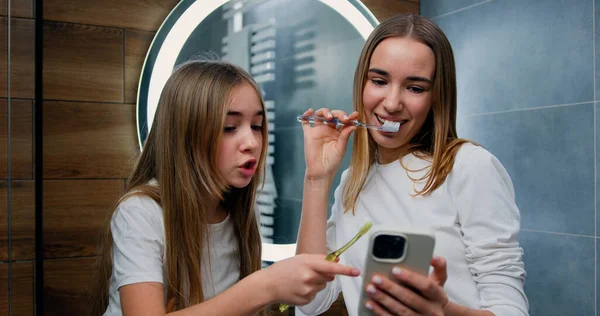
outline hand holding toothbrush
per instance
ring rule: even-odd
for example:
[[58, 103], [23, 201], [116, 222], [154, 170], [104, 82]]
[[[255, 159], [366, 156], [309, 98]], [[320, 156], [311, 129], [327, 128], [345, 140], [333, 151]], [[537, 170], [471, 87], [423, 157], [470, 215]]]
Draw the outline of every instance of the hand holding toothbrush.
[[[304, 134], [304, 143], [306, 166], [306, 177], [311, 180], [318, 180], [325, 179], [332, 180], [340, 166], [346, 150], [348, 141], [351, 134], [357, 127], [350, 123], [358, 118], [358, 112], [354, 112], [348, 115], [343, 110], [331, 110], [327, 108], [321, 108], [315, 112], [312, 108], [304, 112], [303, 116], [308, 117], [314, 117], [314, 127], [310, 126], [308, 119], [302, 121], [302, 125]], [[336, 119], [338, 123], [320, 123], [318, 119], [329, 121]]]

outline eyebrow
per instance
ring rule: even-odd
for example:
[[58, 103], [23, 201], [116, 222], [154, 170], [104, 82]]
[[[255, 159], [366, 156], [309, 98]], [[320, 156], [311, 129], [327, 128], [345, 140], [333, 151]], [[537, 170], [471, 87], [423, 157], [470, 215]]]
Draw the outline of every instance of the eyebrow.
[[432, 81], [429, 79], [424, 77], [414, 76], [409, 76], [407, 79], [411, 81], [416, 81], [425, 82], [429, 84], [432, 84]]
[[[243, 114], [241, 112], [237, 111], [228, 111], [227, 114], [227, 116], [243, 116]], [[264, 116], [264, 111], [261, 110], [255, 113], [254, 117], [259, 116]]]
[[[425, 82], [429, 84], [432, 84], [432, 80], [424, 77], [416, 76], [410, 76], [406, 78], [411, 81], [416, 81]], [[387, 71], [377, 68], [372, 68], [367, 71], [370, 72], [381, 75], [382, 76], [389, 77], [389, 73]]]
[[370, 72], [371, 72], [384, 76], [389, 76], [389, 73], [387, 71], [377, 68], [371, 68], [367, 71]]

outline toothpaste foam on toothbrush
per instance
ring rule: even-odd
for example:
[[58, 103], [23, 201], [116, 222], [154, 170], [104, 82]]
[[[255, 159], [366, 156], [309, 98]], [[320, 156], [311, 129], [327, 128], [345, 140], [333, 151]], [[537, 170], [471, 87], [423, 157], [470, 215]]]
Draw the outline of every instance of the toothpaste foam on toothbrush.
[[384, 132], [397, 132], [399, 129], [401, 124], [399, 123], [401, 122], [397, 122], [387, 121], [387, 119], [381, 127], [381, 130]]

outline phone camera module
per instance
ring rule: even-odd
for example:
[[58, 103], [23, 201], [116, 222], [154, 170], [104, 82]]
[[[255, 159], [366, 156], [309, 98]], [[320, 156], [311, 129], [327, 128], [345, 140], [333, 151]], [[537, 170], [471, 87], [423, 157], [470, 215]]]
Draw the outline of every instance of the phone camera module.
[[380, 259], [398, 259], [404, 255], [406, 239], [403, 236], [383, 234], [375, 237], [373, 249], [373, 256]]

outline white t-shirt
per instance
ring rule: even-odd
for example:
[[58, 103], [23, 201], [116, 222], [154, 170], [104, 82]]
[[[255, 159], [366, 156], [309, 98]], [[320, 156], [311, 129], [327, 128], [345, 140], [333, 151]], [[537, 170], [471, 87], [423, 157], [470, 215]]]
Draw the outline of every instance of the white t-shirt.
[[[168, 281], [166, 271], [166, 255], [163, 210], [155, 201], [146, 196], [138, 195], [129, 198], [119, 204], [111, 220], [111, 230], [113, 241], [112, 257], [113, 268], [109, 291], [109, 304], [104, 316], [116, 316], [122, 314], [118, 289], [125, 285], [143, 282], [157, 282], [163, 284], [165, 300]], [[209, 225], [210, 265], [208, 261], [208, 248], [206, 242], [203, 246], [202, 263], [202, 287], [205, 301], [219, 294], [237, 282], [240, 274], [239, 254], [233, 224], [228, 216], [223, 222]]]
[[[525, 272], [522, 260], [523, 251], [517, 239], [520, 228], [520, 214], [515, 202], [514, 189], [508, 174], [496, 157], [483, 148], [465, 143], [458, 151], [452, 171], [443, 184], [428, 196], [413, 197], [415, 185], [398, 161], [383, 165], [377, 164], [373, 165], [357, 202], [355, 215], [350, 211], [344, 214], [341, 196], [347, 173], [343, 173], [341, 185], [336, 189], [332, 214], [327, 223], [327, 249], [336, 250], [353, 237], [367, 220], [376, 224], [395, 225], [399, 228], [423, 228], [433, 231], [436, 237], [434, 255], [446, 257], [448, 278], [444, 288], [450, 300], [470, 308], [491, 310], [497, 316], [512, 315], [528, 315], [528, 301], [523, 290]], [[363, 274], [356, 278], [339, 276], [317, 295], [313, 302], [300, 308], [301, 312], [308, 315], [318, 314], [327, 310], [342, 290], [349, 315], [356, 315], [362, 289]], [[363, 270], [368, 244], [368, 238], [362, 238], [340, 257], [340, 262]], [[402, 159], [409, 170], [418, 170], [431, 164], [411, 154]], [[413, 178], [420, 178], [427, 170], [409, 174]], [[424, 181], [416, 184], [417, 190], [423, 187]]]

